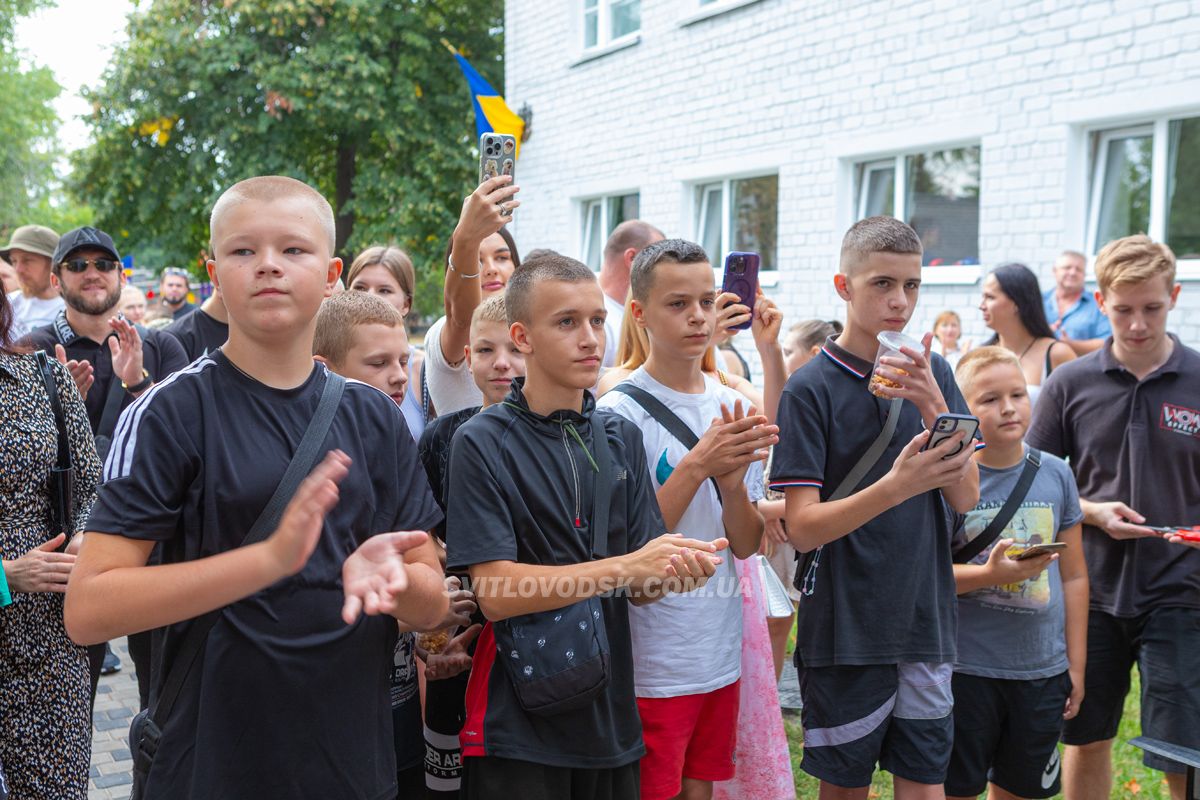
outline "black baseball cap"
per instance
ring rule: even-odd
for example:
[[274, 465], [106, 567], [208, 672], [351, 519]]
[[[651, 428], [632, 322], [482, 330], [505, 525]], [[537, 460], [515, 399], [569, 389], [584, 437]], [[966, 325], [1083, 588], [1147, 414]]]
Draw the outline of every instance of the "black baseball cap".
[[83, 248], [103, 250], [116, 261], [122, 260], [111, 237], [106, 233], [91, 226], [83, 226], [68, 232], [61, 237], [54, 253], [52, 262], [56, 267], [69, 257], [74, 252]]

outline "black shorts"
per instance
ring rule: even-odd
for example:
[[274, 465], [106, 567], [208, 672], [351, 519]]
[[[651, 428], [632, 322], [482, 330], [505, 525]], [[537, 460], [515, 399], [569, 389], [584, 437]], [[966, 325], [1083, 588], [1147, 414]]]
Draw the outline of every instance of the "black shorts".
[[[1089, 614], [1088, 635], [1088, 658], [1085, 679], [1085, 696], [1078, 716], [1066, 723], [1063, 740], [1068, 745], [1082, 745], [1116, 738], [1130, 681], [1131, 666], [1137, 663], [1141, 677], [1141, 733], [1145, 736], [1200, 750], [1200, 610], [1183, 608], [1159, 608], [1135, 618], [1120, 618], [1092, 609]], [[1165, 772], [1182, 773], [1186, 770], [1181, 764], [1147, 752], [1143, 758], [1145, 766]]]
[[638, 761], [619, 767], [607, 769], [569, 768], [551, 766], [491, 756], [463, 758], [460, 799], [465, 800], [495, 800], [499, 798], [518, 798], [522, 800], [638, 800], [640, 789], [640, 774]]
[[1066, 671], [1059, 675], [1043, 679], [1013, 680], [980, 677], [954, 673], [954, 747], [945, 784], [946, 795], [960, 797], [982, 795], [990, 781], [1013, 795], [1024, 798], [1050, 798], [1059, 792], [1061, 764], [1057, 746], [1063, 727], [1063, 713], [1073, 685]]
[[801, 768], [818, 779], [842, 788], [869, 786], [876, 764], [902, 779], [924, 784], [943, 784], [950, 756], [953, 732], [952, 672], [950, 664], [903, 664], [807, 668], [798, 664], [800, 688], [803, 702], [804, 750]]

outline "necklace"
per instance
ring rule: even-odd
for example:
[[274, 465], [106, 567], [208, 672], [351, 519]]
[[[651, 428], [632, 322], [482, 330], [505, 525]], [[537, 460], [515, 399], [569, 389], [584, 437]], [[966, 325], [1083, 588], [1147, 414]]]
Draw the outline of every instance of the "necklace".
[[1018, 361], [1023, 360], [1024, 356], [1028, 353], [1034, 344], [1038, 341], [1038, 337], [1035, 336], [1031, 341], [1027, 347], [1022, 351], [1018, 358]]

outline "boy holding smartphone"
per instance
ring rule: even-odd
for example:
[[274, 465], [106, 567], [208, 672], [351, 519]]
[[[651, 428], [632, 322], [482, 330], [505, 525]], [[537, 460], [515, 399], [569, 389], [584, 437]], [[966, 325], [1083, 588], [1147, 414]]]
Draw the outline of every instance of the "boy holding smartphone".
[[867, 390], [881, 331], [901, 331], [915, 309], [921, 281], [922, 244], [911, 227], [890, 217], [870, 217], [851, 226], [843, 241], [835, 288], [846, 304], [846, 329], [789, 378], [779, 404], [780, 443], [776, 446], [771, 487], [785, 491], [789, 540], [803, 554], [825, 547], [798, 570], [797, 585], [806, 595], [800, 606], [796, 661], [804, 703], [805, 751], [801, 767], [822, 781], [822, 798], [866, 798], [876, 763], [893, 774], [897, 799], [941, 798], [952, 738], [951, 665], [955, 656], [955, 595], [948, 526], [942, 500], [963, 514], [978, 503], [978, 474], [962, 431], [922, 453], [939, 413], [968, 411], [945, 360], [929, 353], [932, 334], [925, 336], [923, 352], [905, 349], [905, 359], [885, 359], [879, 373], [899, 386], [879, 390], [890, 398], [902, 398], [894, 433], [850, 496], [832, 499], [848, 474], [882, 436], [891, 404]]
[[[1064, 461], [1050, 454], [1028, 454], [1023, 440], [1031, 419], [1031, 403], [1019, 362], [1011, 351], [1000, 347], [982, 347], [962, 357], [956, 372], [960, 386], [989, 446], [974, 455], [980, 471], [980, 503], [959, 520], [955, 543], [965, 548], [1000, 516], [1008, 516], [993, 545], [987, 544], [967, 563], [954, 565], [959, 604], [958, 653], [953, 683], [956, 700], [954, 749], [945, 788], [948, 798], [973, 798], [988, 790], [991, 797], [1049, 798], [1059, 791], [1061, 766], [1057, 747], [1064, 721], [1077, 715], [1083, 697], [1087, 642], [1088, 578], [1082, 550], [1081, 512], [1073, 474]], [[1051, 541], [1067, 545], [1062, 549], [1016, 561], [1019, 550]], [[1006, 515], [1005, 506], [1015, 492], [1020, 503]], [[1033, 470], [1031, 482], [1021, 485], [1026, 470]]]

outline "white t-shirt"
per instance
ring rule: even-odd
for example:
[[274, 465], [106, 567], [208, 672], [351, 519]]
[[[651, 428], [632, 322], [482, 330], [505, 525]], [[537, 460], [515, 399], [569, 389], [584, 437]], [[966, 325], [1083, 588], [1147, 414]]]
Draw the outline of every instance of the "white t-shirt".
[[606, 342], [602, 365], [605, 369], [615, 366], [616, 359], [624, 313], [624, 304], [617, 301], [604, 294], [604, 299], [607, 315], [605, 323]]
[[[706, 586], [694, 593], [669, 595], [647, 606], [630, 606], [630, 620], [633, 646], [635, 690], [638, 697], [664, 698], [711, 692], [735, 682], [740, 676], [742, 640], [742, 597], [731, 552], [723, 551], [724, 560]], [[639, 367], [626, 380], [651, 393], [678, 416], [699, 437], [708, 429], [713, 418], [721, 416], [721, 403], [730, 408], [743, 396], [706, 375], [704, 394], [687, 394], [668, 389]], [[687, 448], [651, 417], [635, 400], [619, 392], [610, 391], [597, 402], [600, 408], [625, 416], [641, 429], [652, 481], [656, 491], [667, 481], [673, 469], [687, 453]], [[711, 481], [705, 480], [675, 528], [690, 538], [711, 541], [725, 536], [721, 505]], [[761, 461], [748, 468], [745, 481], [751, 502], [763, 497], [763, 477]]]
[[424, 338], [424, 367], [431, 401], [438, 415], [448, 414], [466, 408], [483, 405], [483, 395], [475, 384], [466, 362], [465, 353], [456, 366], [451, 366], [444, 357], [439, 339], [446, 322], [446, 317], [442, 316], [430, 327]]
[[23, 337], [33, 330], [51, 323], [65, 306], [64, 300], [60, 296], [49, 299], [31, 298], [26, 297], [22, 291], [18, 290], [6, 295], [13, 311], [13, 320], [12, 337], [14, 341]]

